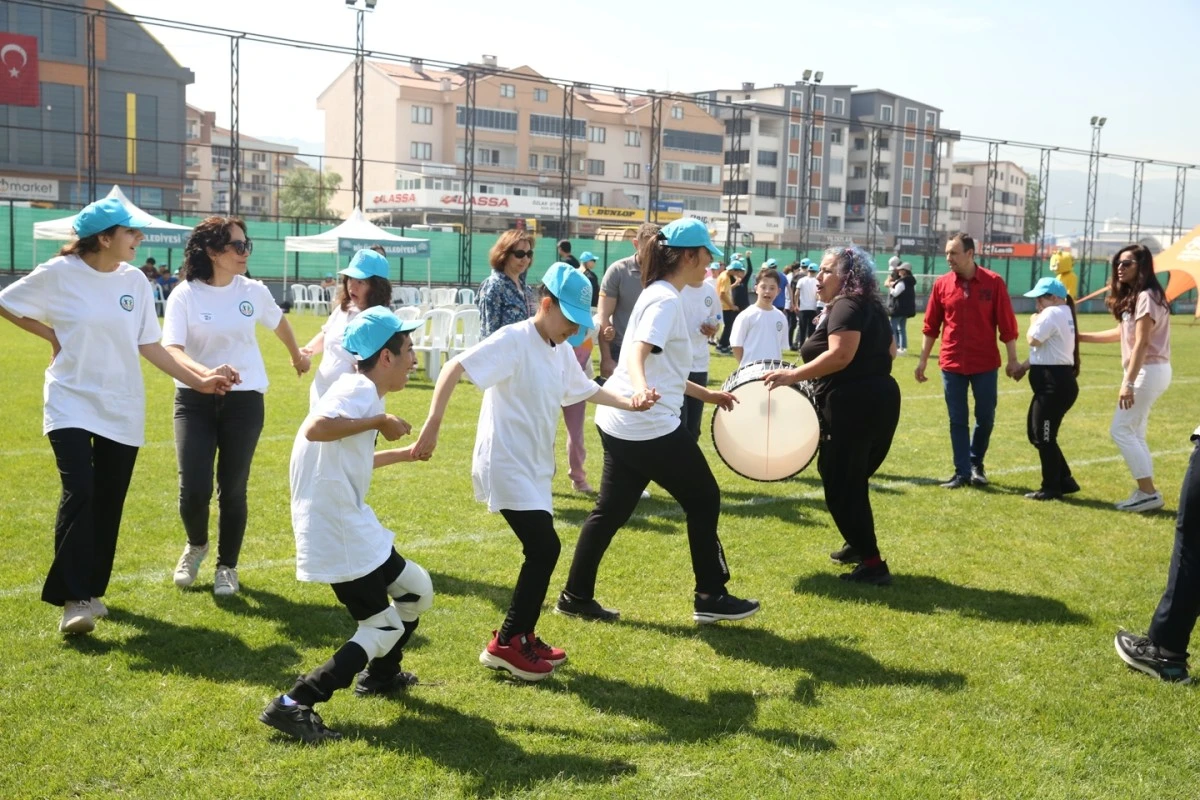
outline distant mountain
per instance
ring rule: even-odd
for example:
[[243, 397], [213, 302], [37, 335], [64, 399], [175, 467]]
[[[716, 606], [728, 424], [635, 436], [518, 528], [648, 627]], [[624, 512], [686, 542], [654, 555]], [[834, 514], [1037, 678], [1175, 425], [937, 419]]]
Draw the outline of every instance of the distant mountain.
[[[1052, 170], [1049, 182], [1047, 216], [1060, 218], [1057, 222], [1048, 219], [1047, 226], [1052, 232], [1063, 234], [1084, 228], [1087, 185], [1087, 173], [1081, 170]], [[1100, 171], [1097, 182], [1096, 220], [1098, 229], [1106, 218], [1115, 217], [1126, 223], [1130, 218], [1132, 186], [1132, 177]], [[1143, 182], [1140, 223], [1144, 227], [1170, 227], [1173, 219], [1175, 182], [1173, 177], [1164, 177], [1160, 174]], [[1188, 229], [1200, 224], [1200, 182], [1193, 178], [1187, 187], [1184, 207], [1183, 228]]]

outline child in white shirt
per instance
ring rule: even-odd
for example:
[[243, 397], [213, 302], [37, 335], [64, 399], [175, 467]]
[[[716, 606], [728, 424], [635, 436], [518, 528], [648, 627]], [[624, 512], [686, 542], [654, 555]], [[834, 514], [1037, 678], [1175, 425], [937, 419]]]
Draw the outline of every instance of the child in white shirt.
[[775, 269], [764, 269], [759, 272], [756, 287], [757, 299], [754, 305], [740, 313], [734, 322], [730, 340], [734, 355], [738, 359], [739, 367], [755, 361], [766, 360], [781, 361], [784, 348], [788, 348], [787, 317], [772, 304], [780, 289], [780, 279]]

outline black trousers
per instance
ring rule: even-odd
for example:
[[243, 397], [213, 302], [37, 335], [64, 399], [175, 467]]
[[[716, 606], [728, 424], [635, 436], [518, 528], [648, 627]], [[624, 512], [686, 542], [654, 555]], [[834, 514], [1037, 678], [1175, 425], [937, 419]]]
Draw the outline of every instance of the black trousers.
[[788, 323], [788, 341], [790, 346], [795, 347], [795, 335], [799, 319], [799, 312], [788, 309], [785, 313]]
[[124, 503], [139, 448], [121, 444], [77, 427], [51, 431], [47, 435], [54, 453], [62, 487], [55, 525], [54, 556], [42, 589], [42, 601], [61, 607], [68, 601], [80, 601], [105, 595], [111, 575]]
[[514, 636], [535, 632], [554, 568], [560, 555], [561, 545], [553, 525], [553, 518], [550, 513], [538, 510], [520, 511], [501, 509], [501, 514], [521, 542], [524, 558], [505, 619], [499, 631], [500, 640], [505, 643]]
[[219, 515], [217, 565], [236, 568], [247, 523], [247, 488], [252, 460], [264, 422], [264, 395], [257, 391], [235, 391], [223, 396], [208, 395], [189, 389], [176, 389], [174, 424], [180, 487], [179, 509], [189, 544], [203, 547], [207, 542], [215, 460]]
[[800, 310], [795, 343], [797, 350], [809, 336], [811, 336], [814, 330], [814, 321], [817, 314], [817, 310]]
[[[333, 693], [350, 685], [358, 674], [366, 669], [371, 676], [383, 680], [389, 679], [399, 672], [403, 648], [417, 628], [419, 620], [404, 623], [404, 633], [396, 644], [384, 655], [369, 661], [365, 650], [356, 642], [346, 641], [329, 660], [316, 669], [298, 679], [288, 694], [298, 704], [310, 706], [329, 700]], [[330, 585], [335, 595], [356, 621], [365, 620], [387, 609], [391, 602], [387, 589], [400, 575], [407, 562], [393, 549], [387, 560], [370, 573], [352, 581]]]
[[697, 442], [681, 424], [672, 434], [645, 441], [623, 440], [600, 431], [604, 452], [604, 465], [596, 506], [584, 522], [571, 565], [566, 588], [571, 595], [584, 600], [593, 598], [599, 565], [616, 532], [628, 521], [650, 480], [656, 482], [680, 504], [686, 515], [688, 536], [696, 593], [724, 594], [729, 575], [722, 546], [717, 534], [720, 509], [720, 489]]
[[879, 554], [869, 493], [869, 480], [886, 458], [899, 420], [901, 401], [899, 387], [890, 375], [865, 378], [833, 389], [824, 394], [820, 402], [820, 414], [824, 427], [818, 459], [818, 471], [822, 479], [827, 508], [844, 540], [856, 549], [863, 558], [875, 557]]
[[1072, 477], [1070, 468], [1057, 442], [1057, 437], [1063, 418], [1076, 401], [1079, 391], [1077, 381], [1071, 365], [1058, 365], [1054, 366], [1032, 365], [1029, 372], [1029, 379], [1033, 394], [1027, 414], [1027, 434], [1030, 442], [1037, 448], [1041, 464], [1042, 477], [1041, 490], [1045, 492], [1061, 493], [1065, 481]]
[[735, 319], [740, 312], [736, 309], [731, 310], [722, 310], [723, 322], [723, 326], [721, 334], [718, 341], [720, 347], [727, 348], [730, 346], [729, 341]]
[[[697, 442], [700, 437], [703, 418], [704, 404], [702, 400], [689, 397], [685, 395], [680, 416], [682, 426], [686, 428]], [[688, 374], [688, 381], [703, 386], [707, 386], [708, 378], [708, 372], [693, 372]]]
[[1156, 644], [1178, 653], [1186, 653], [1200, 610], [1200, 437], [1193, 436], [1191, 440], [1197, 444], [1190, 458], [1181, 489], [1176, 520], [1176, 535], [1168, 575], [1167, 585], [1150, 625], [1148, 636]]

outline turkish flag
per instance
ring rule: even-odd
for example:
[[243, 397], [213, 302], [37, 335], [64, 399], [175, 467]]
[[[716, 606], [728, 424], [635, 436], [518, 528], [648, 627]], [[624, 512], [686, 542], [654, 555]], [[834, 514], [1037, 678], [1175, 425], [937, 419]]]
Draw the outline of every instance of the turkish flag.
[[21, 35], [0, 31], [0, 104], [20, 106], [39, 106], [40, 100], [38, 66], [38, 41], [36, 37]]

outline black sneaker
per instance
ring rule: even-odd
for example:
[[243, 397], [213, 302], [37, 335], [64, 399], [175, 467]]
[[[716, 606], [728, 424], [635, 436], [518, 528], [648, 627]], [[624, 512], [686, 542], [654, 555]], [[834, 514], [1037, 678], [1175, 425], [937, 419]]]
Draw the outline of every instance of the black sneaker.
[[602, 606], [594, 599], [583, 600], [574, 597], [564, 590], [560, 595], [555, 607], [555, 612], [570, 617], [592, 621], [612, 622], [620, 618], [620, 611], [613, 609], [609, 609]]
[[883, 586], [891, 584], [893, 579], [886, 562], [882, 561], [877, 565], [871, 567], [861, 563], [852, 571], [839, 576], [841, 580], [852, 582]]
[[846, 543], [842, 548], [830, 554], [830, 559], [835, 563], [845, 565], [855, 565], [861, 563], [862, 557], [854, 547]]
[[694, 621], [700, 624], [706, 624], [721, 621], [733, 621], [745, 619], [756, 613], [760, 607], [758, 600], [747, 600], [728, 595], [711, 595], [707, 598], [703, 599], [697, 596], [694, 601]]
[[369, 672], [365, 671], [358, 674], [354, 689], [354, 694], [361, 697], [393, 695], [405, 692], [408, 688], [418, 683], [418, 678], [413, 673], [402, 671], [387, 679], [382, 679], [371, 676]]
[[341, 734], [326, 727], [318, 713], [308, 706], [298, 704], [284, 705], [280, 696], [272, 700], [260, 715], [259, 720], [291, 738], [308, 743], [319, 743], [329, 740], [341, 739]]
[[1081, 488], [1080, 486], [1073, 477], [1068, 477], [1062, 481], [1062, 495], [1071, 494], [1079, 492]]
[[938, 485], [942, 488], [947, 489], [957, 489], [970, 485], [970, 480], [967, 478], [957, 474]]
[[987, 486], [989, 482], [984, 469], [982, 465], [973, 465], [971, 470], [970, 483], [975, 486]]
[[1159, 678], [1164, 681], [1185, 684], [1190, 683], [1186, 656], [1182, 657], [1169, 657], [1162, 655], [1158, 647], [1147, 636], [1137, 636], [1124, 630], [1120, 630], [1114, 640], [1115, 649], [1120, 658], [1131, 668]]
[[1028, 499], [1040, 501], [1062, 499], [1062, 493], [1044, 491], [1046, 490], [1039, 490], [1031, 492], [1025, 494], [1024, 497]]

